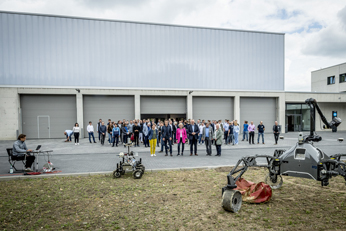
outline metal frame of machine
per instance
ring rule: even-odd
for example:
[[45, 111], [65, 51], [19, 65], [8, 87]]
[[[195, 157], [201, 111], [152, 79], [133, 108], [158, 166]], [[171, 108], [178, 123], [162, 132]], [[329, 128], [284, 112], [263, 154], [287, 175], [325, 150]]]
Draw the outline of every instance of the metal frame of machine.
[[[242, 197], [240, 192], [233, 189], [237, 188], [236, 183], [248, 169], [250, 167], [262, 167], [267, 168], [269, 172], [265, 179], [265, 183], [271, 186], [272, 189], [277, 189], [281, 187], [283, 183], [282, 175], [313, 179], [321, 182], [321, 186], [328, 186], [330, 178], [340, 175], [346, 179], [346, 163], [341, 161], [341, 157], [346, 155], [346, 154], [337, 154], [328, 156], [320, 149], [314, 146], [313, 142], [318, 142], [323, 139], [315, 133], [315, 114], [317, 110], [326, 128], [331, 129], [335, 128], [341, 124], [341, 118], [334, 117], [329, 123], [325, 118], [315, 99], [310, 98], [304, 102], [310, 106], [311, 123], [310, 126], [310, 135], [304, 136], [300, 132], [297, 144], [287, 150], [279, 149], [274, 151], [274, 155], [259, 155], [249, 156], [241, 158], [227, 176], [227, 185], [222, 188], [222, 207], [226, 210], [232, 212], [239, 212], [242, 202]], [[257, 164], [256, 159], [264, 158], [268, 164]], [[339, 138], [338, 141], [342, 142], [344, 138]]]

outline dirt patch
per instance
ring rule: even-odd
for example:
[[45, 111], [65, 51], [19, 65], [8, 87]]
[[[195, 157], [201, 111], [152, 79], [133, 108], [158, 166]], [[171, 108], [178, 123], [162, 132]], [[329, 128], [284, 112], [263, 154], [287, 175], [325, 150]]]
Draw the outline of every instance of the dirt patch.
[[[332, 179], [329, 186], [322, 188], [319, 182], [300, 178], [284, 177], [284, 183], [282, 188], [273, 191], [273, 198], [266, 204], [252, 204], [244, 203], [239, 213], [235, 214], [224, 211], [221, 206], [221, 189], [226, 183], [226, 175], [232, 168], [222, 168], [213, 170], [183, 171], [175, 171], [151, 173], [145, 173], [142, 179], [135, 181], [130, 173], [119, 179], [114, 179], [110, 176], [70, 177], [0, 182], [0, 230], [113, 230], [117, 229], [126, 230], [313, 230], [345, 229], [346, 221], [346, 188], [343, 177], [337, 177]], [[266, 174], [265, 169], [247, 171], [243, 178], [255, 182], [263, 181]]]

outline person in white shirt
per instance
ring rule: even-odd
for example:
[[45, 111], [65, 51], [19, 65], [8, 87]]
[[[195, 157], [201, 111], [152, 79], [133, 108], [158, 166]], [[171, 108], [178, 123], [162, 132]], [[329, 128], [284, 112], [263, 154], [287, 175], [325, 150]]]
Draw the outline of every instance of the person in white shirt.
[[73, 128], [73, 130], [75, 141], [75, 145], [79, 145], [79, 134], [80, 130], [79, 125], [77, 122]]
[[89, 121], [89, 126], [88, 124], [87, 129], [89, 136], [89, 142], [92, 143], [91, 138], [91, 137], [93, 138], [93, 142], [96, 143], [95, 141], [94, 134], [94, 128], [91, 121]]
[[204, 123], [200, 123], [199, 126], [199, 141], [198, 145], [201, 145], [201, 141], [202, 143], [203, 144], [204, 144], [204, 140], [202, 140], [203, 127], [204, 128], [205, 127]]

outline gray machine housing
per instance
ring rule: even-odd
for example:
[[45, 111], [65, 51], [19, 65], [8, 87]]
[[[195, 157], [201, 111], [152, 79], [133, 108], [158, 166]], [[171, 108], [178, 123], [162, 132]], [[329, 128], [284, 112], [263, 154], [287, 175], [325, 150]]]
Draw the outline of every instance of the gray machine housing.
[[319, 163], [323, 160], [331, 159], [322, 150], [314, 146], [313, 143], [298, 143], [286, 151], [279, 157], [281, 163], [280, 168], [280, 175], [284, 175], [296, 177], [306, 178], [316, 180], [320, 180], [320, 175], [318, 171], [317, 171]]

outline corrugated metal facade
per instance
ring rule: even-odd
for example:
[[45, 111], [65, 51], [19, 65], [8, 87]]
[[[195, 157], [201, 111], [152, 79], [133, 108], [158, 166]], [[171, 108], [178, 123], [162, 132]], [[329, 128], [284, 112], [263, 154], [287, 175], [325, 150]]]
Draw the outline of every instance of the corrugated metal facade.
[[142, 96], [141, 99], [141, 103], [140, 108], [141, 114], [186, 114], [187, 110], [187, 106], [186, 97], [174, 97], [154, 96]]
[[219, 89], [230, 90], [284, 90], [284, 34], [215, 29], [117, 21], [76, 18], [67, 17], [0, 12], [0, 85], [72, 86], [89, 87], [159, 89], [206, 89], [215, 90]]
[[276, 114], [277, 111], [276, 106], [276, 98], [268, 97], [269, 98], [263, 97], [264, 98], [254, 97], [240, 97], [240, 118], [239, 122], [241, 127], [241, 131], [243, 131], [243, 125], [245, 120], [247, 120], [249, 124], [252, 120], [256, 127], [255, 131], [257, 134], [257, 127], [262, 120], [265, 127], [265, 133], [273, 133], [272, 128], [275, 123], [277, 119]]
[[221, 119], [223, 123], [225, 119], [233, 120], [234, 118], [234, 98], [232, 97], [193, 97], [193, 119], [194, 117], [196, 121], [197, 119], [206, 120], [217, 120]]
[[84, 129], [84, 136], [88, 137], [87, 127], [90, 121], [93, 123], [95, 134], [98, 138], [97, 129], [97, 124], [100, 118], [105, 122], [105, 125], [107, 125], [109, 119], [116, 122], [119, 120], [127, 119], [129, 120], [133, 119], [135, 115], [134, 108], [135, 108], [134, 103], [134, 96], [116, 96], [96, 95], [98, 96], [92, 95], [85, 95], [83, 98], [83, 107]]

